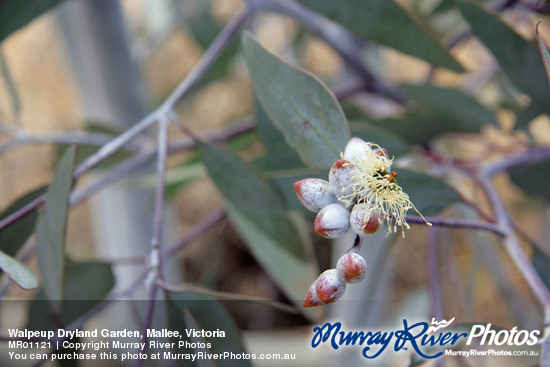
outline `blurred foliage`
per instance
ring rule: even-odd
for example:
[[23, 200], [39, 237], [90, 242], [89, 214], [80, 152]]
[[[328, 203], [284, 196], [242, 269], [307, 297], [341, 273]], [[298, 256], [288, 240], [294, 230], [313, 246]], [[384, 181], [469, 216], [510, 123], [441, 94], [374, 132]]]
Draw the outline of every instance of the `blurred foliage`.
[[23, 27], [41, 15], [62, 2], [64, 0], [48, 0], [32, 1], [10, 0], [2, 0], [0, 3], [0, 43], [14, 32]]
[[63, 303], [57, 308], [53, 310], [43, 288], [39, 291], [30, 307], [29, 317], [26, 328], [30, 330], [57, 330], [60, 322], [64, 325], [68, 325], [85, 314], [100, 303], [113, 288], [115, 281], [110, 265], [98, 262], [78, 262], [68, 261], [64, 274], [63, 285], [63, 293], [60, 299]]
[[437, 66], [448, 68], [455, 71], [463, 71], [462, 67], [448, 52], [432, 30], [428, 28], [426, 24], [421, 24], [411, 17], [402, 7], [392, 0], [371, 0], [367, 2], [360, 0], [342, 0], [338, 1], [326, 0], [300, 0], [300, 2], [318, 12], [344, 25], [359, 36], [372, 41], [394, 48], [399, 51], [421, 58]]
[[55, 177], [47, 189], [44, 207], [40, 213], [36, 222], [36, 250], [44, 292], [49, 301], [54, 312], [58, 312], [61, 308], [61, 302], [63, 298], [64, 290], [65, 256], [64, 252], [66, 229], [69, 206], [69, 197], [73, 182], [73, 175], [77, 146], [73, 145], [66, 150], [57, 167]]

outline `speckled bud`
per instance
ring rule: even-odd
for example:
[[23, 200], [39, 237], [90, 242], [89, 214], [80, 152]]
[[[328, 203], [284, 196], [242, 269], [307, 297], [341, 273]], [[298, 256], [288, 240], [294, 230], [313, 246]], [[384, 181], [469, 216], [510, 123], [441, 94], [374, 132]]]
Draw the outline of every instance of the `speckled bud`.
[[307, 178], [294, 183], [294, 186], [297, 196], [301, 203], [308, 209], [314, 212], [319, 212], [324, 207], [330, 204], [337, 202], [337, 198], [333, 193], [329, 191], [329, 182], [325, 180], [314, 178]]
[[344, 197], [346, 198], [353, 193], [353, 180], [354, 172], [353, 174], [354, 167], [348, 160], [338, 159], [333, 165], [330, 170], [329, 175], [329, 183], [332, 185], [336, 192], [336, 196], [340, 198]]
[[345, 148], [343, 155], [345, 160], [353, 160], [365, 156], [365, 151], [371, 149], [367, 143], [361, 139], [356, 137], [352, 137], [348, 142]]
[[316, 232], [323, 237], [331, 239], [343, 236], [350, 229], [350, 214], [348, 210], [341, 205], [337, 204], [330, 204], [322, 209], [318, 214], [315, 220], [314, 224]]
[[350, 217], [350, 223], [351, 227], [357, 234], [362, 236], [370, 234], [377, 232], [381, 225], [381, 221], [379, 218], [379, 216], [374, 213], [369, 213], [369, 204], [365, 203], [359, 203], [354, 206], [351, 212]]
[[347, 253], [342, 256], [338, 261], [336, 267], [337, 273], [340, 279], [348, 283], [355, 283], [359, 282], [365, 278], [366, 272], [367, 264], [364, 258], [360, 255], [356, 253]]
[[315, 281], [310, 287], [306, 295], [303, 305], [303, 307], [312, 307], [319, 306], [324, 304], [325, 303], [318, 298], [316, 291], [317, 281]]
[[322, 273], [319, 277], [316, 282], [316, 292], [318, 297], [324, 304], [328, 304], [334, 302], [340, 298], [341, 298], [345, 291], [346, 283], [339, 278], [336, 269], [329, 269]]

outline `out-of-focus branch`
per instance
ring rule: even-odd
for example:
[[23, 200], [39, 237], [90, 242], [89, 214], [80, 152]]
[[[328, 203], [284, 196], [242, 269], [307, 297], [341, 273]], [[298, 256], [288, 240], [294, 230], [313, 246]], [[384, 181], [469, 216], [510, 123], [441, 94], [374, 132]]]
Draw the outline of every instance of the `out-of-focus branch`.
[[197, 284], [187, 283], [180, 285], [172, 285], [162, 280], [158, 280], [158, 285], [165, 290], [172, 292], [183, 292], [201, 294], [211, 296], [218, 299], [254, 302], [254, 303], [263, 304], [287, 312], [295, 314], [299, 313], [295, 307], [287, 304], [261, 297], [233, 293], [209, 289]]
[[[506, 232], [499, 226], [495, 224], [490, 223], [486, 223], [473, 220], [463, 219], [448, 218], [438, 217], [428, 217], [425, 219], [433, 225], [433, 226], [437, 226], [453, 228], [461, 228], [476, 229], [488, 231], [492, 232], [500, 236], [505, 236]], [[418, 216], [407, 216], [406, 219], [409, 224], [419, 224], [424, 225], [426, 224], [424, 219]]]
[[364, 81], [364, 89], [387, 97], [400, 104], [404, 103], [405, 98], [403, 93], [397, 89], [392, 88], [381, 81], [371, 72], [361, 60], [355, 37], [343, 27], [337, 24], [294, 1], [288, 0], [249, 0], [249, 4], [256, 10], [268, 11], [284, 15], [294, 19], [304, 27], [330, 45], [359, 76]]
[[[137, 154], [125, 160], [104, 173], [93, 182], [82, 188], [74, 190], [70, 197], [70, 205], [76, 205], [95, 193], [107, 186], [120, 179], [139, 167], [155, 158], [157, 153], [156, 149], [152, 148]], [[255, 126], [255, 121], [251, 120], [245, 120], [245, 121], [227, 126], [206, 136], [203, 140], [210, 143], [224, 141], [248, 131], [252, 130]], [[179, 141], [168, 144], [167, 149], [168, 153], [175, 153], [187, 150], [196, 147], [197, 143], [189, 138], [184, 138]]]
[[489, 201], [494, 212], [495, 218], [506, 234], [503, 240], [504, 246], [511, 258], [538, 300], [542, 304], [546, 317], [550, 316], [550, 292], [536, 271], [523, 250], [512, 228], [506, 209], [497, 192], [490, 180], [490, 176], [486, 173], [480, 173], [479, 182]]
[[440, 229], [438, 228], [434, 228], [428, 232], [428, 253], [427, 257], [428, 263], [430, 298], [431, 316], [439, 320], [443, 319], [444, 315], [441, 293], [440, 274], [440, 266], [438, 246], [438, 240]]
[[506, 157], [496, 162], [486, 164], [483, 168], [486, 173], [491, 176], [507, 171], [518, 169], [545, 162], [550, 160], [550, 147], [545, 147], [543, 148], [536, 148], [530, 149], [518, 155]]
[[[201, 78], [237, 32], [247, 18], [251, 11], [248, 5], [234, 18], [226, 25], [203, 55], [195, 66], [164, 102], [154, 111], [127, 130], [109, 142], [103, 145], [98, 151], [76, 167], [74, 173], [74, 178], [77, 179], [85, 173], [115, 153], [130, 142], [138, 135], [160, 119], [167, 115], [182, 98], [190, 92], [192, 88]], [[34, 210], [45, 202], [45, 195], [42, 195], [29, 204], [0, 221], [0, 231]]]
[[100, 146], [108, 142], [113, 139], [113, 136], [109, 134], [98, 133], [70, 132], [55, 132], [53, 133], [19, 133], [12, 139], [0, 145], [0, 154], [8, 150], [21, 145], [28, 144], [77, 144], [95, 146]]
[[[155, 192], [155, 205], [153, 219], [153, 235], [151, 241], [151, 247], [149, 259], [149, 275], [146, 284], [150, 287], [149, 291], [148, 308], [142, 334], [144, 343], [147, 343], [148, 338], [147, 331], [152, 325], [154, 313], [156, 297], [158, 287], [157, 282], [161, 277], [161, 265], [160, 252], [162, 237], [164, 210], [164, 198], [166, 178], [166, 167], [169, 123], [168, 116], [164, 115], [159, 123], [157, 157], [157, 171], [156, 169], [157, 180]], [[141, 366], [143, 362], [141, 360], [137, 362], [136, 366]]]
[[[430, 300], [431, 316], [437, 320], [444, 320], [444, 311], [442, 301], [440, 274], [439, 246], [438, 242], [438, 238], [441, 231], [439, 228], [434, 228], [428, 232], [428, 252], [427, 256], [428, 264], [428, 270], [429, 278], [428, 276]], [[441, 358], [436, 359], [436, 367], [443, 367], [445, 361]]]

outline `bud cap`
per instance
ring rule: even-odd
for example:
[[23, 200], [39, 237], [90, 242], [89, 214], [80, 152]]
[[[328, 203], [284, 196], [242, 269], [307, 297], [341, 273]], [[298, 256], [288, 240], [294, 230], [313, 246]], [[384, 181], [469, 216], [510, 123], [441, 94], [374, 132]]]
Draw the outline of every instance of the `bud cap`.
[[350, 227], [350, 212], [340, 204], [331, 204], [321, 209], [314, 222], [315, 230], [320, 236], [330, 239], [337, 238], [342, 236], [347, 233]]
[[364, 258], [360, 255], [356, 253], [346, 253], [338, 260], [336, 268], [339, 278], [344, 281], [348, 283], [357, 283], [364, 279], [366, 274], [367, 264]]
[[314, 212], [319, 212], [324, 207], [330, 204], [337, 202], [337, 198], [329, 189], [329, 182], [325, 180], [314, 178], [307, 178], [294, 183], [294, 186], [297, 196], [301, 203], [308, 209]]
[[316, 282], [316, 292], [319, 299], [325, 304], [332, 303], [341, 298], [345, 291], [346, 283], [339, 278], [336, 269], [329, 269], [322, 273], [318, 278]]

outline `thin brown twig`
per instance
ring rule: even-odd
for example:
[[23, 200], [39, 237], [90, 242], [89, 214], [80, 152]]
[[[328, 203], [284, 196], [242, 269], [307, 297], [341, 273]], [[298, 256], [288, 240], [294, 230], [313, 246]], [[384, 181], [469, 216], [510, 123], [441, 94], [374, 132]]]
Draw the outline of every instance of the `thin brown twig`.
[[170, 292], [184, 292], [200, 294], [211, 296], [218, 299], [251, 302], [262, 304], [287, 312], [295, 314], [300, 313], [294, 306], [261, 297], [220, 291], [210, 289], [197, 284], [187, 283], [180, 285], [172, 285], [160, 279], [157, 284], [162, 288]]

